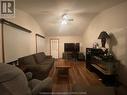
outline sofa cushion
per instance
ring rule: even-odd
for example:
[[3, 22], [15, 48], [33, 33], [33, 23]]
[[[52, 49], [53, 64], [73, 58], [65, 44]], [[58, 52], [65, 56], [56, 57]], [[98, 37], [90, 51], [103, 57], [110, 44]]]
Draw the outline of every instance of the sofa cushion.
[[21, 71], [14, 66], [6, 64], [0, 64], [0, 83], [3, 82], [11, 80], [19, 75]]
[[28, 83], [26, 78], [23, 72], [21, 71], [23, 70], [21, 70], [15, 66], [10, 65], [6, 64], [0, 64], [0, 95], [32, 95], [31, 92], [30, 88], [28, 87]]
[[37, 92], [51, 92], [52, 90], [52, 79], [48, 77], [49, 78], [47, 78], [42, 81], [35, 79], [31, 80], [29, 83], [30, 86], [32, 90], [33, 95], [38, 95], [39, 93]]
[[27, 56], [20, 58], [19, 59], [19, 64], [22, 65], [36, 65], [36, 62], [33, 56], [34, 55], [29, 55], [31, 56]]
[[42, 80], [43, 79], [47, 77], [51, 68], [51, 65], [26, 65], [27, 70], [26, 68], [26, 70], [27, 72], [31, 72], [33, 76], [33, 78]]
[[46, 56], [44, 52], [40, 52], [42, 53], [38, 53], [43, 57], [41, 58], [46, 59]]
[[52, 56], [48, 57], [44, 54], [46, 53], [40, 52], [42, 53], [38, 53], [34, 55], [35, 59], [36, 60], [38, 64], [43, 65], [47, 64], [54, 63], [54, 58], [50, 57]]
[[38, 64], [43, 62], [45, 59], [44, 55], [42, 55], [39, 53], [35, 54], [34, 53], [34, 57], [36, 61]]
[[29, 69], [32, 73], [32, 71], [36, 73], [39, 72], [44, 72], [42, 71], [47, 72], [49, 67], [48, 65], [26, 65], [27, 70], [29, 71]]

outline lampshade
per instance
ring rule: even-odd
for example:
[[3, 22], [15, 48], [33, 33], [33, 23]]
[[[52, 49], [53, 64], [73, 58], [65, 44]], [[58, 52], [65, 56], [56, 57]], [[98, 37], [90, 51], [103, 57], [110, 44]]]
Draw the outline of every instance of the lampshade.
[[103, 39], [110, 38], [110, 36], [106, 33], [108, 32], [102, 31], [99, 36], [98, 39]]

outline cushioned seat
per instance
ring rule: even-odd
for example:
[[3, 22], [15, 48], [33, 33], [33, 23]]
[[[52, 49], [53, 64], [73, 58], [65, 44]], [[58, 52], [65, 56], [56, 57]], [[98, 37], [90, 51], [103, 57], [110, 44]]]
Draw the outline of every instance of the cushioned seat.
[[48, 72], [49, 69], [50, 71], [49, 67], [50, 69], [50, 65], [27, 65], [26, 68], [27, 68], [26, 71], [31, 71], [32, 72], [38, 70], [37, 72]]
[[18, 68], [14, 66], [6, 64], [0, 64], [0, 95], [40, 95], [40, 93], [45, 92], [51, 92], [52, 90], [52, 79], [50, 78], [46, 78], [45, 80], [41, 81], [36, 79], [30, 80], [29, 84], [28, 81], [24, 73]]
[[[20, 65], [32, 65], [36, 65], [36, 62], [33, 56], [34, 55], [28, 55], [30, 56], [26, 56], [18, 59]], [[21, 63], [22, 64], [20, 64], [20, 63]]]
[[[26, 78], [23, 72], [19, 69], [14, 66], [12, 66], [5, 64], [0, 64], [0, 94], [3, 95], [31, 95], [31, 91], [29, 87], [28, 88], [28, 83]], [[18, 86], [18, 90], [17, 88]]]
[[[38, 93], [39, 92], [51, 92], [52, 86], [52, 82], [51, 78], [47, 78], [42, 81], [35, 79], [34, 79], [29, 82], [29, 86], [31, 87], [33, 95], [37, 95]], [[36, 88], [35, 89], [35, 87], [36, 87]], [[41, 94], [42, 93], [40, 93], [40, 94]]]
[[34, 54], [34, 57], [36, 61], [38, 64], [43, 63], [43, 61], [44, 61], [46, 57], [41, 55], [40, 53], [36, 53], [38, 54]]
[[42, 52], [40, 53], [34, 54], [35, 59], [37, 63], [41, 65], [46, 64], [51, 64], [51, 66], [54, 62], [54, 58], [50, 57], [48, 57]]
[[51, 65], [28, 65], [24, 66], [26, 67], [26, 72], [31, 72], [33, 74], [33, 78], [39, 79], [42, 80], [46, 78], [47, 76], [48, 78], [48, 72], [49, 72], [51, 67], [49, 66]]

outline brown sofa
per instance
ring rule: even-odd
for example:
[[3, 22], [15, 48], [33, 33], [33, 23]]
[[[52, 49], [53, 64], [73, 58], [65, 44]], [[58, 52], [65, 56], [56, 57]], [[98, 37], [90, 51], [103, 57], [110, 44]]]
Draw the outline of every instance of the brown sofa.
[[33, 74], [33, 78], [42, 80], [46, 78], [48, 76], [49, 72], [51, 69], [54, 63], [54, 58], [53, 58], [50, 56], [46, 56], [45, 53], [41, 52], [42, 53], [39, 53], [23, 57], [18, 59], [19, 67], [25, 72], [31, 72]]

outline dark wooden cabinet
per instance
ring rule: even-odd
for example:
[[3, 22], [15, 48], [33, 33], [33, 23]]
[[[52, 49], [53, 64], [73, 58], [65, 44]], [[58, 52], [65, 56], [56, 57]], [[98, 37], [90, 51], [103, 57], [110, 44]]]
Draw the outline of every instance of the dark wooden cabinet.
[[[101, 61], [98, 61], [102, 59], [101, 58], [104, 54], [105, 52], [102, 51], [102, 49], [98, 49], [90, 48], [86, 48], [86, 66], [90, 71], [91, 69], [91, 64], [95, 63], [99, 63]], [[94, 58], [98, 57], [98, 59], [97, 60]], [[100, 58], [100, 59], [99, 60], [99, 58]]]
[[116, 77], [115, 70], [115, 65], [116, 61], [114, 61], [114, 60], [111, 56], [107, 56], [107, 50], [105, 50], [105, 53], [102, 49], [86, 48], [86, 68], [91, 71], [96, 73], [102, 80], [104, 84], [109, 85], [114, 85], [115, 83], [115, 75]]

